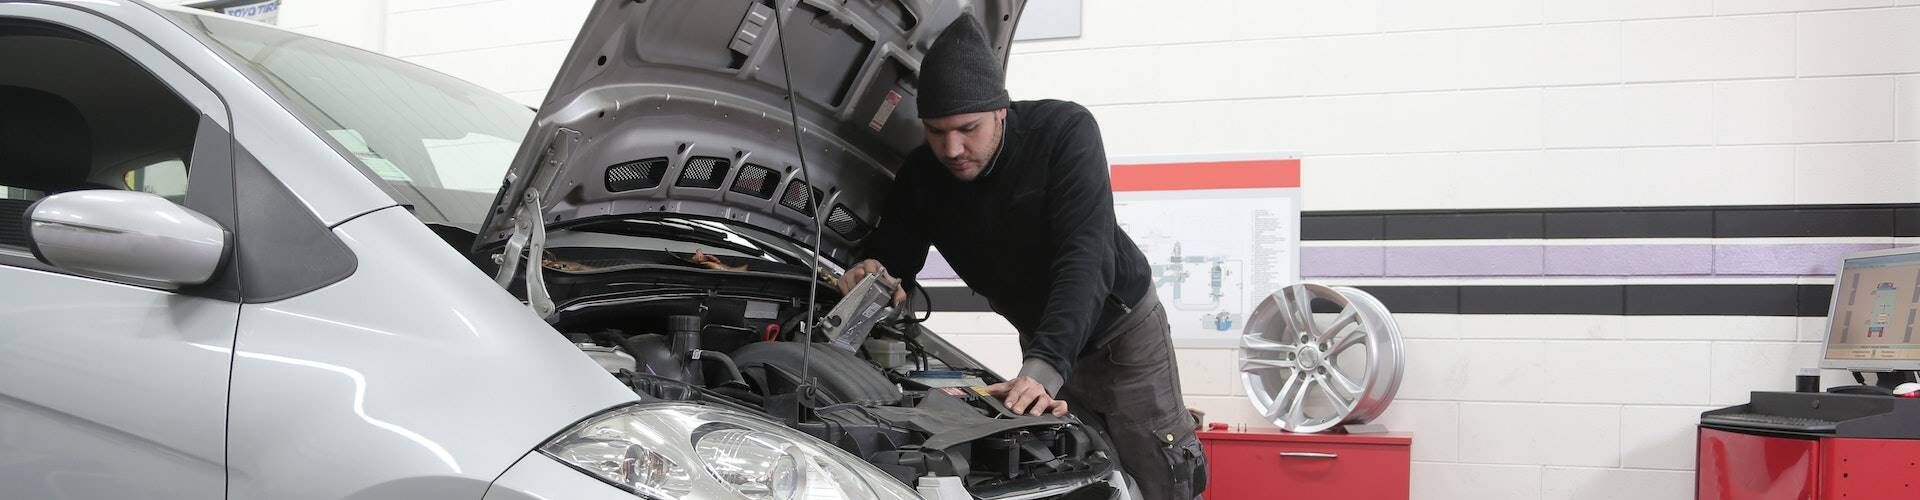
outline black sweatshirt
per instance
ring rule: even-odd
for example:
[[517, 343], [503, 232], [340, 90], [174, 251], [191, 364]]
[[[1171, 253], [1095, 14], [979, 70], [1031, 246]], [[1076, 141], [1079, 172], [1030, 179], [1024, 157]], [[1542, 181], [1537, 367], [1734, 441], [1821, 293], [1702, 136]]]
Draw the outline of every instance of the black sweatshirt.
[[[1006, 120], [1004, 141], [998, 156], [974, 182], [956, 181], [925, 144], [909, 154], [899, 172], [877, 228], [866, 244], [865, 255], [881, 262], [889, 272], [910, 282], [923, 268], [930, 244], [937, 248], [967, 285], [1017, 328], [1026, 365], [1041, 360], [1064, 378], [1071, 375], [1073, 361], [1088, 347], [1102, 345], [1112, 324], [1150, 290], [1150, 271], [1144, 255], [1116, 222], [1106, 155], [1095, 118], [1083, 107], [1073, 102], [1047, 100], [1012, 102]], [[1052, 393], [1059, 382], [1039, 377]]]

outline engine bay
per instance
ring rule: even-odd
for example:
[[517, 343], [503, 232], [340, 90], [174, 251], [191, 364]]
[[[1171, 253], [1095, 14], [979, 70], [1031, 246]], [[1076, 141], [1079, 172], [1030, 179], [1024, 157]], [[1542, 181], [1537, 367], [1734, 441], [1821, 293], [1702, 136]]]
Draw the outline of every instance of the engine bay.
[[[716, 405], [761, 414], [860, 456], [911, 487], [922, 477], [960, 478], [970, 496], [983, 499], [1033, 498], [1065, 493], [1105, 479], [1116, 467], [1104, 437], [1072, 417], [1015, 415], [984, 388], [1002, 379], [919, 324], [910, 313], [895, 313], [885, 301], [874, 303], [857, 290], [846, 300], [823, 278], [809, 280], [791, 273], [762, 272], [724, 264], [702, 267], [672, 263], [604, 265], [557, 248], [561, 256], [544, 263], [547, 284], [558, 306], [551, 320], [568, 339], [622, 383], [644, 397]], [[818, 286], [816, 307], [808, 308], [808, 286]]]

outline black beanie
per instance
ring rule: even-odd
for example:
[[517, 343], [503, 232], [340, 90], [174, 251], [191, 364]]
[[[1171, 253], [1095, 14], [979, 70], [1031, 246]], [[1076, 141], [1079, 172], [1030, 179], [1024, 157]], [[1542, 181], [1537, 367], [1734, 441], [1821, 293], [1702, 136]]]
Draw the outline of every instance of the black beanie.
[[1003, 69], [986, 40], [983, 30], [972, 15], [963, 15], [945, 28], [929, 49], [921, 65], [917, 103], [919, 117], [924, 119], [1007, 108], [1011, 102], [1005, 87]]

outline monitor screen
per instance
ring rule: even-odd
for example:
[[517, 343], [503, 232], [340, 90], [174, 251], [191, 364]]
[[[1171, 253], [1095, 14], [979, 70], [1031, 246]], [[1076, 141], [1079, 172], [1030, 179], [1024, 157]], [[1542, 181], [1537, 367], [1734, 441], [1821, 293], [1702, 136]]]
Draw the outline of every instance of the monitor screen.
[[1920, 336], [1916, 335], [1920, 313], [1920, 255], [1920, 249], [1903, 249], [1898, 251], [1870, 253], [1846, 258], [1837, 279], [1829, 316], [1823, 366], [1831, 368], [1867, 369], [1920, 369]]

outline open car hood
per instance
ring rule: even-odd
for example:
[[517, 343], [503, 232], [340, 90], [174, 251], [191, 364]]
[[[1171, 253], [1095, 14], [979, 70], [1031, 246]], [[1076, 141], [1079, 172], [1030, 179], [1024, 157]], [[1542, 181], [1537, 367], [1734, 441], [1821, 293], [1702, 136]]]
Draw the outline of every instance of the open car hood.
[[[476, 240], [476, 250], [494, 247], [530, 225], [521, 218], [540, 213], [535, 229], [586, 218], [662, 212], [734, 220], [812, 245], [815, 207], [827, 217], [819, 248], [823, 257], [842, 263], [875, 225], [888, 186], [905, 154], [924, 142], [915, 104], [916, 78], [922, 55], [946, 25], [964, 14], [980, 19], [1004, 64], [1023, 0], [597, 0], [526, 136]], [[790, 74], [812, 190], [807, 189], [787, 101], [787, 75], [779, 46], [782, 18], [785, 22], [786, 57], [796, 69]]]

